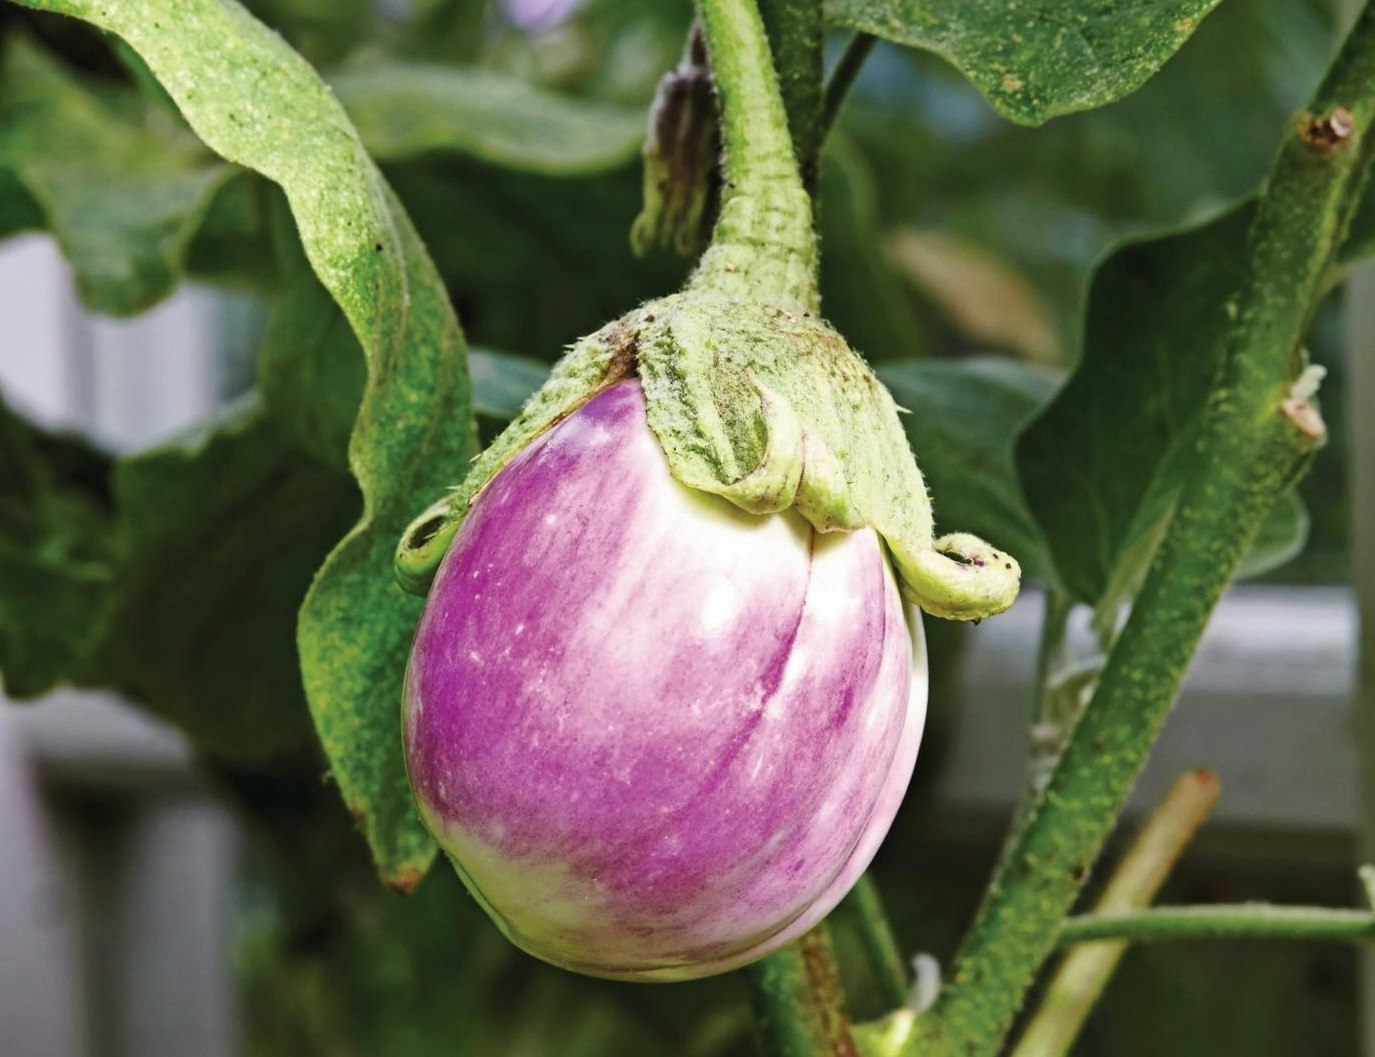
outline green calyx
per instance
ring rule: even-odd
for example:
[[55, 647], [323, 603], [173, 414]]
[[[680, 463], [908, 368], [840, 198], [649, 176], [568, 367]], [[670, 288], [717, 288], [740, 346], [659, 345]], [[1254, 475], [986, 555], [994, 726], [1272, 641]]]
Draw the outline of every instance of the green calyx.
[[794, 507], [821, 533], [871, 526], [886, 542], [904, 597], [932, 615], [953, 619], [980, 619], [1008, 608], [1018, 592], [1021, 571], [1015, 560], [967, 533], [935, 539], [931, 502], [899, 420], [899, 411], [887, 389], [829, 325], [810, 313], [763, 302], [736, 299], [693, 288], [661, 303], [639, 333], [637, 368], [646, 397], [649, 425], [659, 439], [674, 477], [685, 485], [725, 497], [746, 511], [764, 515]]
[[471, 468], [461, 486], [413, 522], [400, 543], [396, 565], [401, 585], [423, 595], [471, 503], [485, 484], [530, 441], [622, 377], [637, 373], [645, 394], [649, 424], [659, 441], [673, 476], [684, 485], [724, 497], [748, 512], [764, 515], [795, 507], [820, 533], [873, 527], [888, 548], [903, 596], [934, 616], [973, 621], [1006, 610], [1018, 593], [1021, 572], [1015, 560], [972, 535], [935, 536], [931, 503], [890, 395], [867, 365], [819, 315], [811, 205], [798, 171], [754, 0], [702, 0], [700, 7], [720, 101], [725, 176], [721, 212], [710, 245], [684, 291], [645, 305], [574, 345], [524, 411]]

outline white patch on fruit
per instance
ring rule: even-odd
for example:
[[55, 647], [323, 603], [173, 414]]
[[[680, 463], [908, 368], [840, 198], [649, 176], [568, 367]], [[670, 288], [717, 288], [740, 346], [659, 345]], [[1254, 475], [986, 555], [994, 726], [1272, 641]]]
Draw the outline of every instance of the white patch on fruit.
[[708, 589], [700, 610], [700, 618], [702, 630], [709, 635], [716, 636], [727, 632], [736, 621], [741, 613], [743, 601], [739, 590], [726, 579], [716, 579]]

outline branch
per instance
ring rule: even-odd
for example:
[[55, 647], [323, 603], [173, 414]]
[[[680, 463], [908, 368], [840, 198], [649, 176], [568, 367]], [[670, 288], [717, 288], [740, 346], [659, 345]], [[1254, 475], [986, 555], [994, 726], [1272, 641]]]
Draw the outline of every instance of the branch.
[[698, 5], [717, 94], [721, 128], [723, 183], [720, 212], [712, 239], [689, 286], [747, 300], [794, 303], [804, 311], [818, 310], [816, 241], [811, 200], [800, 174], [783, 100], [756, 0], [700, 0]]
[[1375, 942], [1375, 912], [1360, 910], [1252, 903], [1248, 904], [1157, 908], [1133, 912], [1082, 915], [1065, 919], [1059, 940], [1063, 945], [1094, 941], [1157, 942], [1234, 938], [1362, 943]]
[[821, 139], [825, 137], [834, 125], [845, 100], [861, 69], [877, 42], [877, 38], [869, 33], [857, 32], [847, 44], [825, 88], [821, 122]]
[[817, 173], [817, 159], [825, 131], [822, 114], [823, 30], [821, 0], [759, 0], [759, 6], [768, 37], [783, 99], [795, 152], [806, 186], [814, 193]]
[[755, 1022], [765, 1054], [769, 1057], [857, 1057], [857, 1051], [851, 1038], [838, 973], [827, 926], [823, 923], [786, 947], [742, 970], [749, 983]]
[[[1094, 909], [1095, 918], [1132, 911], [1149, 905], [1199, 827], [1206, 820], [1218, 798], [1220, 787], [1212, 773], [1200, 769], [1180, 776], [1145, 825], [1112, 876]], [[1116, 942], [1082, 946], [1068, 955], [1049, 984], [1035, 1014], [1020, 1037], [1011, 1057], [1059, 1057], [1067, 1053], [1125, 952], [1126, 943]]]
[[1235, 318], [1221, 372], [1174, 518], [1108, 659], [1095, 694], [1074, 727], [1044, 793], [1011, 843], [953, 966], [950, 985], [930, 1012], [919, 1019], [907, 1052], [915, 1057], [984, 1057], [996, 1052], [1041, 965], [1055, 945], [1060, 926], [1115, 820], [1158, 734], [1215, 604], [1231, 579], [1274, 498], [1298, 476], [1325, 435], [1302, 372], [1302, 340], [1366, 174], [1375, 138], [1368, 131], [1375, 120], [1375, 8], [1366, 7], [1308, 112], [1300, 115], [1284, 140], [1261, 195], [1248, 241], [1249, 272], [1236, 298], [1224, 308]]

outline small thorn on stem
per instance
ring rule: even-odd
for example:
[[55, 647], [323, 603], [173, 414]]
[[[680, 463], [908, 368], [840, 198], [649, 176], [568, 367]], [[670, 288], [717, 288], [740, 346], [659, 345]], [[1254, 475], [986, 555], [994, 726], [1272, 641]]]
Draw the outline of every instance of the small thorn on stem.
[[930, 953], [918, 953], [912, 957], [913, 979], [909, 1005], [914, 1015], [919, 1016], [934, 1004], [941, 988], [942, 980], [942, 973], [939, 961]]
[[1325, 423], [1316, 405], [1312, 403], [1312, 397], [1316, 395], [1319, 386], [1326, 373], [1326, 368], [1319, 365], [1308, 365], [1291, 386], [1289, 396], [1281, 402], [1281, 411], [1301, 432], [1319, 442], [1325, 440], [1327, 434]]
[[1358, 868], [1358, 876], [1362, 884], [1368, 904], [1375, 910], [1375, 865], [1365, 864]]
[[1341, 106], [1336, 106], [1324, 114], [1308, 116], [1300, 131], [1300, 135], [1308, 145], [1323, 154], [1331, 153], [1351, 140], [1356, 134], [1355, 119], [1349, 110]]

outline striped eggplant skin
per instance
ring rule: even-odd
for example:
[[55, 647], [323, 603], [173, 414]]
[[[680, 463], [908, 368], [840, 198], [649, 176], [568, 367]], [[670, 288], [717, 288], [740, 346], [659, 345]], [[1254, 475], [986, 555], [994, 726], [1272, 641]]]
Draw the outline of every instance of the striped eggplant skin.
[[438, 571], [414, 642], [405, 691], [404, 732], [409, 777], [422, 816], [474, 896], [514, 944], [570, 971], [611, 978], [674, 981], [715, 974], [761, 958], [820, 922], [858, 879], [891, 825], [912, 773], [925, 716], [927, 675], [920, 619], [902, 603], [885, 553], [872, 529], [818, 534], [795, 512], [758, 517], [676, 483], [646, 419], [643, 394], [633, 378], [608, 388], [526, 447], [479, 495]]

